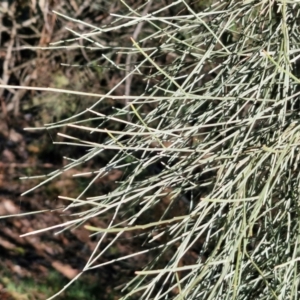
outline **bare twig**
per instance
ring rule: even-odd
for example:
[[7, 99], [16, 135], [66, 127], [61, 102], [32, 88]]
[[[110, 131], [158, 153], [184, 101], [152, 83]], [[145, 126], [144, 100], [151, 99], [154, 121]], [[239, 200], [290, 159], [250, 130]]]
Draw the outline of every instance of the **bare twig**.
[[[126, 67], [125, 65], [126, 71], [125, 91], [125, 96], [129, 96], [131, 93], [132, 73], [130, 76], [131, 69], [131, 65], [135, 63], [136, 61], [136, 56], [133, 56], [131, 52], [127, 55], [126, 62]], [[137, 40], [138, 36], [142, 29], [144, 22], [140, 22], [136, 27], [134, 31], [132, 36], [133, 40]], [[141, 15], [144, 16], [149, 12], [151, 5], [152, 1], [149, 1]], [[124, 100], [125, 108], [129, 110], [129, 99], [127, 98]], [[127, 117], [128, 121], [130, 118], [129, 114], [128, 113]]]

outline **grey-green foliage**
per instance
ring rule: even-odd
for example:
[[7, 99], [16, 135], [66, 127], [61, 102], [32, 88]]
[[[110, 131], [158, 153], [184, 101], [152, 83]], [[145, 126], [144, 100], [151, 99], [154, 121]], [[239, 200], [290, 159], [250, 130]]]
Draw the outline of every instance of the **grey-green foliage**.
[[[128, 11], [128, 15], [115, 16], [117, 22], [81, 35], [97, 45], [97, 37], [106, 32], [129, 28], [133, 30], [143, 21], [142, 38], [126, 45], [121, 42], [111, 50], [135, 57], [136, 61], [119, 85], [126, 84], [125, 77], [132, 75], [144, 93], [119, 98], [125, 109], [116, 109], [114, 115], [106, 116], [97, 111], [97, 104], [112, 96], [104, 95], [90, 110], [99, 120], [98, 130], [105, 131], [105, 121], [113, 118], [125, 126], [122, 132], [110, 132], [106, 144], [90, 144], [82, 140], [76, 142], [89, 148], [85, 157], [71, 162], [66, 168], [73, 167], [106, 151], [116, 151], [107, 168], [97, 173], [95, 178], [107, 173], [111, 167], [125, 172], [117, 189], [106, 195], [83, 201], [74, 200], [69, 208], [89, 203], [90, 209], [73, 222], [76, 224], [111, 211], [114, 215], [111, 223], [103, 233], [85, 271], [98, 265], [96, 260], [108, 250], [101, 243], [109, 232], [116, 233], [108, 247], [112, 245], [131, 227], [136, 226], [137, 232], [150, 232], [147, 241], [149, 260], [154, 252], [157, 256], [145, 267], [145, 271], [160, 269], [152, 274], [140, 274], [126, 286], [128, 294], [137, 294], [139, 299], [298, 299], [299, 271], [298, 260], [300, 250], [299, 219], [299, 91], [300, 18], [298, 1], [220, 1], [201, 11], [197, 1], [178, 0], [160, 4], [152, 0], [145, 16], [141, 15], [148, 3]], [[187, 207], [173, 218], [172, 213], [153, 220], [147, 228], [143, 226], [152, 208], [159, 204], [166, 193], [170, 193], [166, 211], [172, 207]], [[151, 242], [152, 234], [163, 231], [167, 238], [156, 244]], [[105, 60], [107, 56], [103, 56], [103, 63], [116, 67], [112, 59]], [[146, 248], [142, 248], [131, 256], [137, 257]], [[118, 65], [119, 70], [125, 70], [126, 66]], [[163, 218], [171, 221], [163, 224]], [[69, 119], [63, 124], [74, 122]], [[84, 119], [84, 114], [76, 116]], [[84, 199], [83, 194], [77, 199]]]

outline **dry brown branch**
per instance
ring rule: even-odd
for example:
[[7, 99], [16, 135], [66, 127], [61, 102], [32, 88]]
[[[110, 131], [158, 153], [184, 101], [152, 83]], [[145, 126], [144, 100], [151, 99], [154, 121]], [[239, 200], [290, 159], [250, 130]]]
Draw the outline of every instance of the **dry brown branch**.
[[[125, 96], [129, 96], [131, 93], [131, 85], [132, 81], [131, 66], [135, 64], [137, 57], [132, 55], [133, 54], [128, 54], [126, 60], [126, 72], [125, 91]], [[137, 40], [138, 37], [143, 28], [144, 22], [140, 22], [136, 27], [134, 31], [132, 36], [133, 40]], [[150, 9], [152, 2], [153, 1], [149, 1], [142, 13], [142, 16], [146, 16], [148, 13]], [[126, 108], [129, 109], [129, 99], [124, 99], [125, 103], [124, 103]], [[130, 118], [129, 113], [128, 116], [128, 121]]]

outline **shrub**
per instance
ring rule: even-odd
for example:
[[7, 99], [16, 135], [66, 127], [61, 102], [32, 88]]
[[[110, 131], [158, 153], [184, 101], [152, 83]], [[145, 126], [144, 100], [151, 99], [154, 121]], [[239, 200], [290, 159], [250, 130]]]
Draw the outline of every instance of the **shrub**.
[[[74, 32], [75, 39], [64, 43], [83, 40], [85, 49], [101, 51], [102, 56], [98, 63], [124, 76], [108, 93], [98, 96], [98, 100], [83, 112], [63, 121], [47, 125], [47, 129], [66, 126], [91, 133], [88, 139], [64, 133], [62, 143], [87, 149], [83, 156], [73, 159], [62, 169], [50, 174], [43, 184], [71, 168], [75, 168], [103, 154], [109, 160], [106, 165], [93, 173], [93, 179], [76, 199], [61, 197], [72, 202], [66, 209], [70, 210], [83, 209], [71, 222], [64, 224], [65, 228], [84, 225], [98, 236], [97, 247], [83, 271], [103, 266], [96, 261], [124, 238], [134, 237], [133, 253], [112, 259], [109, 263], [126, 260], [133, 266], [141, 260], [145, 265], [125, 287], [124, 300], [134, 296], [143, 299], [269, 299], [297, 298], [299, 282], [298, 268], [299, 244], [299, 101], [299, 4], [295, 1], [213, 1], [203, 10], [198, 1], [173, 1], [148, 1], [134, 9], [133, 3], [122, 2], [128, 10], [127, 14], [115, 15], [112, 23], [102, 27], [91, 26], [81, 21], [62, 16], [90, 28], [90, 32]], [[117, 186], [104, 195], [93, 195], [93, 187], [99, 178], [117, 170], [122, 173]], [[90, 219], [111, 216], [107, 228], [97, 228], [87, 225]], [[103, 114], [99, 108], [106, 101], [115, 102], [111, 115]], [[104, 34], [113, 36], [113, 41], [105, 46], [100, 37]], [[98, 138], [103, 132], [108, 137], [104, 140]], [[129, 28], [133, 32], [131, 42], [128, 35]], [[120, 95], [118, 89], [125, 90], [125, 95]], [[117, 131], [113, 127], [111, 121], [118, 125]], [[90, 190], [89, 198], [84, 196]]]

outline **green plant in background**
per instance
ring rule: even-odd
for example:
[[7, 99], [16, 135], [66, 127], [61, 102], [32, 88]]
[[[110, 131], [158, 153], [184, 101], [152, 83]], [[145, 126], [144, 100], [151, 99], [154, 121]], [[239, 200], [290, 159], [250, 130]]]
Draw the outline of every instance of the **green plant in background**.
[[[61, 275], [56, 272], [52, 272], [48, 274], [48, 276], [43, 278], [43, 275], [38, 281], [34, 281], [32, 278], [23, 277], [22, 280], [12, 280], [11, 275], [4, 271], [5, 270], [0, 269], [1, 275], [0, 283], [5, 285], [7, 291], [14, 299], [19, 300], [42, 300], [46, 297], [50, 297], [57, 289], [61, 288], [61, 284], [67, 283], [67, 279], [66, 279]], [[66, 291], [57, 298], [58, 299], [70, 300], [81, 299], [89, 299], [94, 300], [99, 299], [98, 295], [100, 292], [99, 286], [97, 282], [91, 282], [87, 278], [78, 281], [74, 284], [73, 288]], [[106, 299], [113, 299], [114, 296], [112, 292], [111, 298], [107, 295]]]
[[[129, 14], [113, 15], [116, 20], [104, 27], [91, 26], [91, 32], [76, 32], [76, 36], [86, 41], [86, 47], [101, 47], [98, 37], [105, 33], [113, 33], [123, 28], [132, 28], [132, 39], [119, 42], [115, 49], [127, 58], [117, 62], [103, 54], [102, 59], [114, 69], [126, 71], [123, 78], [110, 92], [100, 95], [98, 100], [83, 112], [58, 123], [46, 125], [48, 129], [67, 126], [94, 133], [108, 133], [108, 138], [103, 142], [95, 142], [66, 134], [61, 135], [67, 145], [86, 147], [86, 154], [56, 172], [52, 172], [40, 186], [70, 168], [74, 168], [108, 151], [112, 157], [106, 167], [98, 171], [86, 188], [66, 209], [71, 210], [82, 205], [90, 206], [87, 212], [83, 212], [71, 222], [65, 223], [65, 230], [110, 213], [111, 221], [106, 228], [85, 227], [100, 236], [96, 247], [83, 272], [103, 266], [98, 260], [124, 236], [130, 234], [143, 237], [144, 244], [130, 255], [118, 258], [132, 263], [145, 253], [149, 259], [142, 270], [136, 270], [136, 277], [125, 286], [123, 300], [133, 296], [144, 299], [297, 299], [299, 295], [299, 183], [299, 80], [296, 75], [299, 68], [299, 3], [295, 1], [215, 1], [205, 10], [199, 10], [200, 2], [183, 0], [163, 2], [149, 1], [134, 9], [122, 0]], [[125, 172], [116, 189], [105, 195], [85, 198], [84, 194], [98, 178], [108, 174], [113, 168]], [[108, 99], [123, 103], [123, 108], [113, 108], [113, 114], [105, 115], [98, 109], [100, 104]], [[86, 122], [85, 113], [99, 118], [99, 125], [94, 127], [74, 123], [78, 120]], [[122, 130], [107, 129], [105, 124], [110, 119], [122, 125]], [[123, 86], [133, 92], [124, 96], [115, 96], [114, 90]], [[134, 95], [133, 84], [127, 78], [132, 78], [144, 92]], [[147, 30], [148, 36], [139, 39], [140, 30]], [[104, 247], [103, 242], [108, 235], [111, 240]], [[75, 22], [84, 22], [63, 16]], [[227, 36], [228, 32], [234, 35], [233, 39]]]

